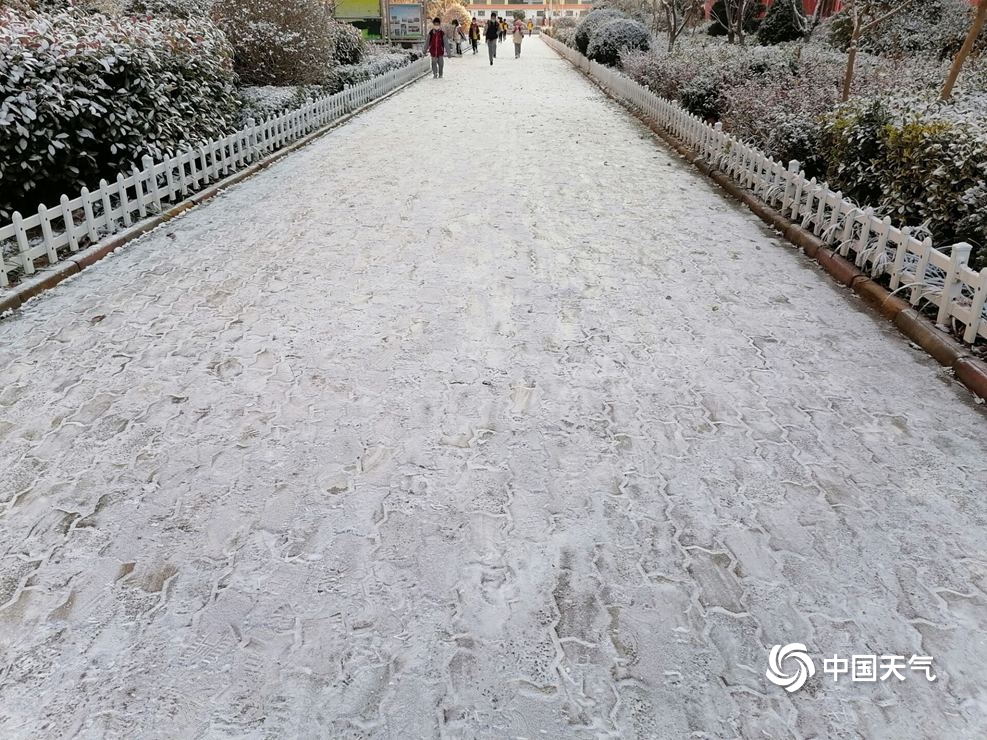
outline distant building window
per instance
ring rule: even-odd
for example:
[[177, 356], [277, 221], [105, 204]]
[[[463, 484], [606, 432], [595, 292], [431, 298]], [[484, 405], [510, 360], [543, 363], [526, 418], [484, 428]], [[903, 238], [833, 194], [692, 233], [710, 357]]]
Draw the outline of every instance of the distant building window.
[[574, 11], [570, 10], [566, 10], [564, 15], [570, 17], [574, 15]]

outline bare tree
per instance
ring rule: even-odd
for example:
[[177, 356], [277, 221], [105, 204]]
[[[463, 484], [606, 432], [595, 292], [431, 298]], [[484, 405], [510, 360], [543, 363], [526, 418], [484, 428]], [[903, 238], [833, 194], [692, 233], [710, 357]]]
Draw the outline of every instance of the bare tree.
[[668, 50], [672, 51], [677, 40], [686, 29], [700, 18], [704, 12], [704, 4], [702, 0], [647, 0], [651, 7], [651, 14], [655, 31], [663, 30], [668, 40]]
[[827, 5], [822, 0], [818, 0], [815, 5], [812, 15], [808, 21], [807, 25], [806, 40], [810, 39], [822, 20], [824, 5]]
[[861, 38], [882, 23], [888, 20], [916, 2], [916, 0], [849, 0], [844, 7], [851, 26], [851, 34], [846, 69], [843, 83], [841, 100], [845, 102], [849, 99], [851, 93], [857, 55]]
[[752, 16], [762, 5], [762, 0], [723, 0], [723, 10], [725, 17], [717, 20], [727, 29], [728, 42], [745, 45], [746, 26]]
[[987, 0], [980, 0], [975, 14], [972, 20], [970, 29], [963, 45], [955, 57], [941, 93], [941, 100], [948, 100], [952, 95], [953, 89], [961, 71], [974, 46], [979, 35], [987, 23]]

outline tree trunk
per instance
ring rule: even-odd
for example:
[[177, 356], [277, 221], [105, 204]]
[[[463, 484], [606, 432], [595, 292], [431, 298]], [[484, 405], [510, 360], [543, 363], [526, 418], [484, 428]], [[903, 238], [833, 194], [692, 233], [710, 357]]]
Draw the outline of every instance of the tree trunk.
[[855, 63], [858, 50], [858, 45], [863, 24], [859, 18], [855, 18], [852, 36], [848, 52], [847, 64], [843, 84], [841, 101], [844, 102], [848, 101], [851, 93], [855, 69]]
[[954, 59], [940, 96], [943, 101], [948, 100], [952, 95], [953, 89], [966, 60], [972, 51], [978, 37], [987, 22], [987, 0], [980, 0], [978, 7], [969, 32], [962, 47]]
[[819, 24], [821, 19], [821, 13], [823, 5], [823, 0], [817, 0], [811, 19], [808, 21], [807, 26], [806, 40], [810, 40], [812, 36]]

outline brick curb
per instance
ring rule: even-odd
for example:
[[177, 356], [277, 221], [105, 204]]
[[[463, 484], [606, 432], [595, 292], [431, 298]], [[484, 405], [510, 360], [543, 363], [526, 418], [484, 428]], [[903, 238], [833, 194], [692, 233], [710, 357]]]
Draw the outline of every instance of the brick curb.
[[715, 182], [732, 197], [747, 206], [751, 211], [816, 262], [836, 281], [855, 292], [870, 309], [893, 323], [899, 332], [925, 351], [940, 364], [952, 370], [955, 377], [977, 397], [987, 400], [987, 364], [947, 333], [940, 330], [907, 302], [892, 294], [857, 268], [854, 264], [827, 247], [821, 239], [792, 221], [731, 180], [728, 175], [716, 169], [636, 109], [626, 104], [577, 66], [572, 65], [613, 100], [629, 111], [679, 155]]
[[210, 200], [227, 188], [251, 177], [358, 115], [419, 81], [423, 76], [410, 81], [348, 113], [296, 141], [239, 171], [230, 175], [181, 201], [165, 211], [65, 259], [50, 268], [46, 268], [33, 280], [21, 284], [7, 295], [0, 296], [0, 319], [8, 312], [17, 309], [26, 302], [103, 259], [109, 254], [189, 210]]

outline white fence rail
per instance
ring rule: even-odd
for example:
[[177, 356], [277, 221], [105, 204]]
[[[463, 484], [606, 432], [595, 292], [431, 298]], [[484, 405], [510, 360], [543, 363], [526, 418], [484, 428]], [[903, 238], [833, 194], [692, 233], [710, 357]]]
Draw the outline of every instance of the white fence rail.
[[428, 72], [429, 60], [425, 58], [333, 94], [310, 102], [299, 108], [258, 123], [250, 121], [246, 127], [225, 137], [208, 141], [203, 145], [157, 162], [148, 157], [143, 158], [142, 168], [118, 174], [114, 182], [101, 181], [97, 190], [84, 189], [74, 200], [63, 195], [58, 206], [40, 206], [37, 213], [29, 216], [14, 213], [11, 222], [0, 226], [0, 288], [10, 286], [11, 280], [35, 274], [39, 260], [50, 265], [70, 257], [79, 250], [163, 210], [167, 204], [177, 203], [205, 187], [249, 165]]
[[553, 49], [602, 85], [612, 95], [633, 107], [722, 172], [797, 223], [810, 230], [873, 277], [888, 276], [891, 291], [903, 292], [914, 307], [928, 300], [938, 308], [937, 324], [944, 325], [953, 320], [964, 325], [963, 340], [971, 344], [987, 335], [987, 269], [976, 272], [967, 265], [971, 247], [963, 242], [948, 248], [948, 253], [932, 247], [932, 238], [919, 239], [904, 228], [893, 226], [890, 218], [877, 216], [871, 208], [861, 207], [816, 180], [807, 178], [796, 160], [785, 166], [723, 131], [719, 123], [712, 126], [674, 103], [658, 96], [615, 69], [594, 63], [578, 52], [543, 34], [542, 39]]

